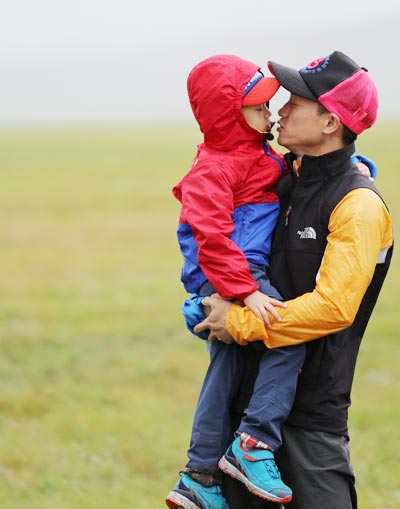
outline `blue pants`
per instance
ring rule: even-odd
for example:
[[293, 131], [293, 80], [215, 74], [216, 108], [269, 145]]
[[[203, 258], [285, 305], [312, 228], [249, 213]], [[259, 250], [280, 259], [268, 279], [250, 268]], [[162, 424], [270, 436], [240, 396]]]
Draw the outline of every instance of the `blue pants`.
[[[192, 430], [187, 467], [194, 470], [220, 475], [218, 462], [225, 452], [232, 440], [231, 408], [240, 386], [245, 369], [244, 348], [252, 348], [252, 345], [245, 347], [236, 344], [228, 345], [222, 342], [216, 341], [210, 344], [210, 363], [204, 380], [195, 412]], [[282, 445], [281, 428], [290, 411], [294, 398], [299, 370], [303, 364], [305, 356], [305, 345], [301, 345], [267, 350], [262, 343], [265, 352], [262, 356], [252, 396], [246, 414], [241, 421], [237, 431], [247, 433], [275, 449]], [[274, 298], [282, 300], [276, 289], [271, 286], [264, 270], [254, 266], [251, 273], [256, 280], [262, 292]], [[210, 285], [206, 283], [200, 291], [204, 295], [213, 293]]]

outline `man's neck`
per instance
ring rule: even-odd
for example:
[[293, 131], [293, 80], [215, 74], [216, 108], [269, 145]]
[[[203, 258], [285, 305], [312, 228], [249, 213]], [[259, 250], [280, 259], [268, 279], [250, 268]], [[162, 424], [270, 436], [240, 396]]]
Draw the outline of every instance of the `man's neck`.
[[300, 165], [302, 156], [307, 155], [311, 156], [318, 157], [331, 152], [342, 149], [344, 146], [341, 136], [331, 136], [324, 138], [320, 144], [309, 147], [304, 147], [303, 149], [299, 146], [297, 150], [290, 150], [297, 155], [297, 159]]

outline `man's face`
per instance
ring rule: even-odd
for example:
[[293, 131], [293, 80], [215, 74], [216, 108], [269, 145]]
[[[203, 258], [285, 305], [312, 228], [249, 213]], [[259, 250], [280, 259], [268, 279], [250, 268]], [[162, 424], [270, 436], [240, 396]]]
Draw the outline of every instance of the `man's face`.
[[278, 122], [279, 126], [277, 130], [279, 134], [277, 141], [281, 145], [285, 147], [299, 156], [306, 154], [311, 155], [319, 155], [324, 152], [321, 150], [327, 137], [322, 132], [327, 124], [329, 113], [320, 113], [319, 103], [291, 94], [289, 101], [277, 112], [281, 117]]

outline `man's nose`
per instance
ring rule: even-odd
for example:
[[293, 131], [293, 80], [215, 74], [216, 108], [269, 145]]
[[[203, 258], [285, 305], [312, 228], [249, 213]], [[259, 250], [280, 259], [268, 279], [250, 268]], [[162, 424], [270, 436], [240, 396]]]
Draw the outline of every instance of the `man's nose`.
[[278, 111], [278, 115], [282, 117], [282, 115], [283, 117], [286, 111], [286, 108], [287, 104], [284, 104]]

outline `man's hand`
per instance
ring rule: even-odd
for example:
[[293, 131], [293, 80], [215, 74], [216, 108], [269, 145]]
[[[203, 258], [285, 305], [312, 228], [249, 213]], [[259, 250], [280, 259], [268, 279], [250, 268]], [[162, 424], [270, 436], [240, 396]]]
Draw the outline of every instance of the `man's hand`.
[[207, 340], [212, 341], [218, 340], [228, 344], [230, 344], [235, 342], [226, 329], [226, 318], [228, 311], [232, 305], [232, 302], [216, 297], [205, 297], [202, 302], [207, 318], [195, 326], [194, 330], [198, 333], [208, 329], [211, 330]]

